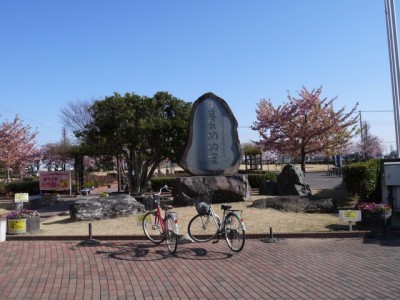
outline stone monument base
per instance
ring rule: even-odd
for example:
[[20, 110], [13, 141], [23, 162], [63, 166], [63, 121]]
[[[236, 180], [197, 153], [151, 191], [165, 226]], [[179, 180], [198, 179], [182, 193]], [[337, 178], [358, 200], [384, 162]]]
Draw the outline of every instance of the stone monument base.
[[224, 203], [246, 201], [250, 196], [251, 187], [250, 186], [246, 174], [238, 174], [230, 176], [204, 176], [182, 177], [177, 177], [174, 182], [173, 187], [172, 195], [174, 199], [174, 205], [193, 205], [193, 199], [200, 197], [204, 197], [208, 203], [211, 196], [212, 200], [212, 203]]

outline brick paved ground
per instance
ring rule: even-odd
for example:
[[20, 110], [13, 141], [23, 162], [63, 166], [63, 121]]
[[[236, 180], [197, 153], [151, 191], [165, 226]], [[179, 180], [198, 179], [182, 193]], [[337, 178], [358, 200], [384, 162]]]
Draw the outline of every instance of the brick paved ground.
[[165, 244], [154, 245], [147, 241], [141, 240], [103, 242], [98, 246], [80, 246], [78, 241], [7, 241], [0, 244], [0, 299], [227, 299], [399, 299], [400, 291], [400, 239], [377, 239], [348, 238], [344, 239], [286, 239], [273, 243], [266, 243], [259, 239], [247, 240], [244, 250], [238, 254], [229, 255], [226, 243], [222, 240], [219, 244], [207, 243], [179, 244], [176, 256], [167, 256]]

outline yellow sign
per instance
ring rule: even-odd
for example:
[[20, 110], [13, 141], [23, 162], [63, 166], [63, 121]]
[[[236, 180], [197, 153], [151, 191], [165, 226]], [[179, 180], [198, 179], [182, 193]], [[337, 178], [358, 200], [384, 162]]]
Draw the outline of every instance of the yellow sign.
[[361, 219], [361, 211], [357, 210], [340, 210], [339, 213], [339, 219], [342, 221], [346, 221], [350, 222], [360, 221]]
[[9, 219], [8, 222], [8, 232], [9, 234], [26, 233], [26, 219]]
[[29, 200], [29, 194], [27, 193], [16, 193], [15, 196], [15, 202], [28, 202]]

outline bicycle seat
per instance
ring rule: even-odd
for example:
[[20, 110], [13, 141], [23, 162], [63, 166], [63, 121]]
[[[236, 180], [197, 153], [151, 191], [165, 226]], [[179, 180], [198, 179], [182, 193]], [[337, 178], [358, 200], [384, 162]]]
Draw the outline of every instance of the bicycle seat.
[[173, 206], [171, 205], [166, 205], [161, 208], [164, 210], [169, 210], [173, 209]]
[[230, 205], [221, 205], [221, 209], [226, 210], [230, 209], [231, 208], [233, 207]]

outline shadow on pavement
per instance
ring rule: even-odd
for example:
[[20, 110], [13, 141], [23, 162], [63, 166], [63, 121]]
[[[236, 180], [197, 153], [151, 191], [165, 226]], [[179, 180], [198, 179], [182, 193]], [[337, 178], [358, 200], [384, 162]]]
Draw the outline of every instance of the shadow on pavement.
[[[104, 247], [104, 250], [97, 250], [95, 254], [101, 255], [118, 260], [131, 261], [153, 261], [177, 257], [182, 259], [199, 260], [217, 260], [226, 259], [232, 257], [232, 253], [227, 253], [216, 251], [211, 251], [194, 244], [187, 244], [179, 246], [175, 254], [170, 254], [165, 243], [158, 244], [146, 243], [137, 243], [105, 242], [96, 247]], [[74, 250], [78, 247], [83, 247], [79, 244], [70, 250]]]
[[363, 243], [366, 244], [375, 244], [387, 247], [400, 247], [400, 237], [392, 236], [390, 234], [384, 235], [385, 234], [381, 234], [373, 237], [366, 237], [363, 239]]

